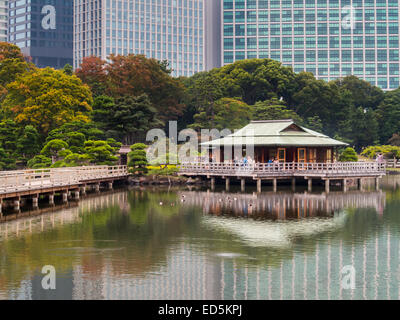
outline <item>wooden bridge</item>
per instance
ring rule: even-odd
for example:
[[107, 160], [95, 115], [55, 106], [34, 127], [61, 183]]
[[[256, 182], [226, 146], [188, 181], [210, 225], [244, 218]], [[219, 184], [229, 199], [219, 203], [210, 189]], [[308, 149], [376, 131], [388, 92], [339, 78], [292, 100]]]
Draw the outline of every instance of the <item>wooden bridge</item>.
[[274, 191], [276, 191], [278, 179], [291, 179], [293, 188], [295, 186], [296, 178], [302, 178], [308, 180], [308, 188], [310, 192], [312, 188], [312, 179], [325, 180], [325, 191], [329, 192], [330, 180], [340, 180], [344, 191], [347, 191], [347, 178], [358, 179], [359, 188], [362, 188], [362, 178], [375, 178], [376, 188], [379, 188], [379, 180], [385, 173], [385, 164], [376, 162], [344, 162], [322, 163], [297, 163], [293, 162], [287, 163], [283, 162], [279, 163], [256, 163], [252, 164], [234, 163], [210, 162], [196, 162], [194, 163], [184, 163], [180, 165], [179, 174], [189, 176], [205, 176], [211, 179], [211, 187], [214, 188], [215, 178], [219, 177], [226, 180], [226, 188], [229, 189], [230, 178], [236, 178], [241, 180], [242, 189], [244, 189], [246, 177], [257, 181], [257, 190], [261, 193], [261, 184], [262, 180], [272, 180]]
[[84, 166], [82, 167], [54, 168], [11, 171], [4, 171], [0, 172], [0, 216], [2, 213], [2, 208], [3, 202], [12, 203], [16, 211], [20, 210], [21, 203], [31, 199], [33, 207], [37, 207], [39, 196], [42, 195], [48, 196], [50, 204], [54, 204], [54, 196], [57, 194], [61, 195], [64, 202], [67, 202], [69, 197], [74, 194], [75, 199], [79, 199], [79, 194], [85, 194], [87, 188], [92, 188], [99, 192], [101, 184], [106, 184], [109, 189], [111, 189], [114, 181], [127, 179], [128, 175], [127, 166]]

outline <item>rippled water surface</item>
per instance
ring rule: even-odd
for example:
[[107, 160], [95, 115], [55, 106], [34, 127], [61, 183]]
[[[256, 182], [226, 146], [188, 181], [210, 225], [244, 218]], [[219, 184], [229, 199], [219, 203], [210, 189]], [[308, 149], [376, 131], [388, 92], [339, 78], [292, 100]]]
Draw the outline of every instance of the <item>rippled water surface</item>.
[[[301, 185], [294, 193], [279, 185], [277, 193], [270, 192], [271, 187], [266, 186], [261, 194], [254, 193], [250, 186], [244, 194], [232, 186], [230, 192], [189, 189], [132, 189], [92, 195], [69, 207], [0, 224], [0, 298], [7, 299], [399, 299], [400, 269], [399, 265], [400, 233], [400, 176], [388, 176], [383, 179], [379, 192], [370, 187], [363, 191], [351, 190], [345, 193], [333, 190], [329, 195], [316, 188], [314, 193], [307, 193]], [[56, 290], [44, 290], [41, 283], [44, 276], [41, 272], [44, 265], [54, 266], [56, 271]], [[354, 270], [354, 288], [351, 290], [351, 276]]]

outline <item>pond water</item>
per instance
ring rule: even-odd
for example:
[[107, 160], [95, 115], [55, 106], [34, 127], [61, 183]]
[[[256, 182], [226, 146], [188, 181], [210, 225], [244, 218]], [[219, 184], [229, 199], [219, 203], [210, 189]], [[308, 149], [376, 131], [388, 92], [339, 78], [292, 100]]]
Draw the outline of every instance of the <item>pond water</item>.
[[[157, 188], [116, 190], [98, 195], [90, 195], [71, 207], [0, 224], [0, 298], [5, 299], [399, 299], [400, 265], [400, 176], [386, 176], [381, 183], [381, 190], [376, 191], [371, 187], [363, 191], [351, 190], [345, 193], [336, 190], [328, 194], [317, 188], [308, 194], [303, 186], [292, 192], [284, 186], [278, 186], [278, 193], [270, 192], [268, 186], [258, 195], [250, 186], [242, 194], [233, 185], [230, 192], [183, 188], [179, 189], [165, 189]], [[44, 275], [42, 268], [51, 265], [56, 273], [55, 290], [44, 290], [42, 284]]]

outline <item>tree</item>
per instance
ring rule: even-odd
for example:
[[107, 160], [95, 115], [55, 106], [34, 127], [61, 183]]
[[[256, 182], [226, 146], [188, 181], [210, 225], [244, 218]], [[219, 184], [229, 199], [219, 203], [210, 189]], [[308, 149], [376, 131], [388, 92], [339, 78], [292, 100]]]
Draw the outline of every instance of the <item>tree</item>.
[[192, 99], [198, 115], [202, 119], [209, 122], [207, 125], [208, 128], [214, 128], [215, 126], [214, 122], [215, 118], [215, 103], [218, 99], [222, 98], [222, 91], [221, 84], [218, 77], [216, 77], [213, 73], [209, 72], [202, 72], [197, 75], [196, 79], [191, 88]]
[[309, 117], [305, 120], [304, 125], [306, 127], [309, 129], [319, 132], [322, 132], [323, 130], [323, 124], [319, 116], [312, 116], [314, 117]]
[[50, 167], [52, 164], [52, 159], [43, 155], [37, 155], [30, 160], [29, 160], [27, 164], [29, 168], [33, 168], [33, 169]]
[[357, 154], [353, 148], [349, 147], [348, 147], [340, 154], [339, 159], [339, 161], [344, 162], [356, 162], [358, 161], [358, 157]]
[[118, 159], [115, 154], [116, 154], [116, 148], [112, 147], [107, 141], [97, 140], [99, 141], [89, 140], [85, 142], [84, 147], [85, 152], [90, 160], [90, 163], [98, 165], [111, 165], [115, 164]]
[[334, 83], [339, 86], [341, 90], [345, 89], [350, 92], [356, 108], [360, 107], [364, 109], [376, 109], [384, 97], [384, 92], [378, 87], [372, 85], [367, 81], [360, 79], [353, 75], [340, 79], [334, 80]]
[[26, 62], [22, 53], [19, 47], [13, 44], [8, 43], [4, 42], [0, 42], [0, 97], [2, 98], [6, 95], [7, 91], [6, 86], [15, 80], [17, 76], [22, 74], [31, 69], [36, 68], [31, 64]]
[[123, 96], [115, 99], [105, 96], [100, 96], [95, 99], [93, 116], [93, 120], [99, 124], [100, 128], [104, 130], [107, 136], [116, 138], [122, 141], [126, 144], [129, 144], [136, 140], [141, 140], [144, 136], [146, 132], [155, 126], [161, 125], [160, 121], [156, 118], [157, 110], [153, 106], [145, 93], [137, 97], [127, 96]]
[[90, 163], [91, 159], [89, 155], [88, 154], [84, 154], [72, 153], [65, 157], [63, 161], [67, 167], [82, 166], [88, 165]]
[[39, 134], [36, 129], [32, 126], [28, 125], [24, 127], [24, 128], [21, 135], [18, 138], [17, 143], [17, 147], [16, 151], [18, 155], [22, 156], [24, 159], [28, 159], [32, 157], [40, 151], [40, 143]]
[[17, 77], [16, 81], [12, 82], [7, 86], [8, 92], [2, 107], [6, 116], [15, 120], [18, 124], [34, 126], [42, 136], [46, 136], [49, 131], [68, 122], [75, 121], [89, 121], [89, 114], [93, 102], [90, 90], [88, 86], [82, 84], [81, 80], [75, 76], [69, 76], [62, 71], [49, 68], [44, 68], [31, 71]]
[[392, 91], [386, 92], [383, 100], [378, 107], [375, 114], [379, 124], [379, 139], [381, 143], [387, 143], [389, 138], [395, 133], [400, 132], [400, 88]]
[[204, 128], [222, 130], [226, 128], [232, 130], [240, 128], [248, 124], [251, 118], [251, 111], [250, 106], [243, 102], [242, 101], [230, 98], [223, 98], [216, 101], [214, 105], [214, 113], [213, 117], [205, 112], [205, 111], [197, 113], [194, 117], [194, 124], [189, 127], [191, 127], [198, 130]]
[[64, 65], [63, 70], [65, 74], [69, 75], [73, 75], [73, 68], [70, 64], [66, 63], [68, 64]]
[[68, 149], [69, 145], [64, 141], [59, 139], [55, 139], [50, 141], [42, 148], [41, 153], [43, 155], [47, 157], [51, 157], [52, 163], [54, 163], [59, 160], [60, 160], [61, 157], [65, 156], [65, 154], [60, 154], [62, 151]]
[[66, 137], [66, 141], [69, 146], [69, 149], [72, 151], [70, 152], [79, 153], [83, 153], [84, 150], [83, 150], [85, 139], [86, 141], [85, 136], [83, 133], [79, 132], [69, 132]]
[[54, 139], [59, 139], [67, 141], [70, 134], [81, 133], [85, 136], [85, 140], [100, 140], [105, 138], [104, 132], [97, 127], [97, 123], [93, 122], [75, 121], [66, 123], [59, 127], [50, 131], [46, 139], [46, 143]]
[[139, 174], [142, 174], [147, 172], [147, 166], [148, 164], [145, 150], [147, 147], [145, 144], [141, 143], [137, 143], [131, 146], [131, 150], [128, 154], [129, 159], [128, 166], [129, 167], [131, 172]]
[[[177, 119], [183, 114], [184, 106], [181, 102], [184, 92], [184, 88], [181, 82], [171, 76], [167, 65], [164, 63], [152, 58], [147, 58], [143, 55], [130, 54], [126, 55], [110, 55], [107, 62], [102, 61], [92, 57], [83, 61], [81, 68], [75, 72], [79, 77], [92, 88], [95, 96], [102, 95], [106, 95], [116, 98], [127, 96], [140, 96], [146, 93], [152, 104], [156, 108], [161, 121], [173, 120]], [[96, 88], [99, 83], [101, 85], [101, 89]]]
[[294, 79], [295, 75], [291, 67], [282, 66], [280, 62], [270, 59], [249, 59], [247, 60], [241, 60], [212, 71], [221, 81], [225, 97], [241, 97], [244, 102], [251, 105], [258, 101], [262, 101], [274, 98], [279, 98], [286, 95], [287, 88], [290, 83]]
[[0, 170], [5, 170], [14, 169], [15, 167], [15, 159], [13, 159], [8, 152], [7, 152], [2, 148], [0, 146]]
[[253, 113], [252, 120], [275, 120], [288, 119], [292, 119], [296, 121], [301, 122], [301, 118], [293, 111], [288, 109], [283, 102], [276, 99], [273, 99], [260, 102], [262, 101], [256, 103], [253, 108]]
[[355, 110], [348, 115], [347, 119], [339, 124], [339, 135], [346, 139], [350, 144], [354, 146], [356, 150], [360, 151], [364, 147], [370, 145], [376, 144], [378, 141], [378, 123], [376, 119], [374, 111], [368, 111], [364, 110], [360, 107]]
[[78, 77], [86, 84], [90, 86], [92, 92], [94, 97], [105, 94], [107, 87], [107, 74], [105, 68], [106, 62], [102, 60], [102, 59], [98, 57], [91, 56], [89, 57], [84, 57], [80, 66], [75, 72]]

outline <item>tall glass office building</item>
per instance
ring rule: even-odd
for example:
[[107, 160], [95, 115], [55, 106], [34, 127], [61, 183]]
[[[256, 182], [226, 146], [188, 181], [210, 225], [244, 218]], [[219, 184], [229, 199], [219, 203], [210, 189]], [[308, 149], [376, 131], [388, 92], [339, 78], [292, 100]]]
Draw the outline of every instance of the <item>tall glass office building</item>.
[[270, 58], [281, 61], [285, 65], [292, 66], [295, 72], [306, 71], [314, 73], [318, 79], [330, 80], [352, 74], [384, 89], [393, 89], [399, 87], [399, 0], [220, 0], [222, 4], [221, 16], [222, 22], [221, 31], [223, 35], [221, 58], [223, 64], [228, 64], [238, 60], [249, 58]]
[[8, 0], [0, 0], [0, 42], [5, 42], [7, 41], [8, 25]]
[[203, 71], [204, 66], [203, 21], [203, 0], [74, 0], [74, 67], [78, 68], [84, 57], [95, 55], [105, 59], [111, 54], [118, 54], [125, 55], [129, 53], [141, 54], [161, 60], [168, 60], [175, 76], [189, 76], [199, 71]]
[[72, 0], [9, 0], [9, 15], [8, 19], [9, 23], [9, 33], [8, 38], [10, 42], [19, 46], [24, 54], [31, 57], [33, 62], [39, 67], [46, 67], [61, 68], [67, 63], [72, 65], [73, 61], [72, 57], [73, 51], [73, 11]]

